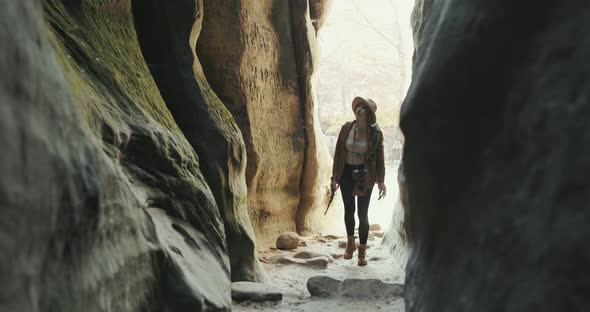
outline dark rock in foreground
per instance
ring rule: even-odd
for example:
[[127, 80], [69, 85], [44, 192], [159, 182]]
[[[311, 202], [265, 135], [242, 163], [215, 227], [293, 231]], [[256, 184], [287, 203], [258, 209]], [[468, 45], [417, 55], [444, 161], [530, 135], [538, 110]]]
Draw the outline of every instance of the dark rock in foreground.
[[407, 267], [406, 308], [408, 312], [496, 312], [590, 311], [590, 225], [590, 122], [590, 37], [582, 34], [590, 28], [590, 6], [587, 1], [557, 1], [417, 0], [413, 18], [416, 46], [413, 80], [401, 112], [401, 127], [405, 136], [404, 161], [409, 199], [409, 237], [413, 250]]
[[351, 298], [367, 298], [403, 296], [403, 284], [387, 283], [377, 279], [347, 279], [343, 281], [325, 276], [316, 276], [309, 279], [307, 283], [308, 290], [313, 297], [328, 297], [341, 296]]
[[237, 302], [249, 301], [254, 302], [281, 301], [283, 296], [276, 288], [266, 284], [257, 283], [249, 282], [234, 282], [231, 286], [232, 299]]

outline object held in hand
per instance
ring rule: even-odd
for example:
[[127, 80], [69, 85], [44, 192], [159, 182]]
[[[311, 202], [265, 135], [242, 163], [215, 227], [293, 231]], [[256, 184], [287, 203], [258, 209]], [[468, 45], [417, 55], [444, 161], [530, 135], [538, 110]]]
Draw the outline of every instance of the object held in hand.
[[335, 196], [336, 190], [335, 188], [332, 188], [332, 183], [334, 180], [332, 176], [331, 180], [331, 184], [330, 188], [331, 192], [330, 199], [326, 209], [324, 215], [326, 215], [331, 204]]

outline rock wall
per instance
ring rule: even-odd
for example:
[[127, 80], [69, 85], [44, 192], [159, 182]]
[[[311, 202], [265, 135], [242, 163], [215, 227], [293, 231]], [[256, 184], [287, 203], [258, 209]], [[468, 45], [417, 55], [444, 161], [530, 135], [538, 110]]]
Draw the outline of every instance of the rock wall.
[[386, 233], [382, 243], [389, 247], [391, 253], [403, 270], [405, 270], [411, 249], [410, 243], [407, 237], [407, 225], [410, 221], [408, 203], [408, 194], [403, 164], [398, 167], [397, 177], [399, 196], [394, 208], [390, 227]]
[[[285, 231], [297, 231], [301, 233], [317, 229], [321, 225], [312, 223], [312, 216], [325, 201], [329, 185], [329, 156], [321, 139], [315, 137], [315, 129], [319, 129], [311, 89], [315, 32], [310, 19], [308, 1], [278, 1], [274, 0], [254, 1], [204, 0], [205, 14], [201, 36], [197, 49], [206, 77], [215, 92], [231, 112], [243, 134], [246, 143], [248, 164], [246, 170], [249, 212], [258, 240], [264, 245], [272, 244], [279, 233]], [[227, 31], [227, 29], [240, 29], [240, 31]]]
[[[198, 156], [180, 128], [146, 66], [136, 36], [129, 1], [85, 1], [76, 3], [48, 0], [41, 4], [31, 1], [0, 1], [2, 19], [14, 26], [1, 32], [2, 45], [7, 48], [0, 63], [3, 72], [15, 75], [2, 75], [2, 143], [6, 148], [0, 162], [5, 172], [2, 178], [2, 219], [6, 221], [2, 225], [2, 279], [7, 300], [2, 302], [2, 309], [16, 311], [49, 310], [53, 311], [106, 310], [227, 310], [231, 309], [230, 288], [230, 264], [223, 221], [216, 198], [202, 172]], [[251, 279], [257, 279], [256, 260], [251, 246], [249, 257], [241, 263], [250, 269], [242, 274]], [[245, 179], [232, 180], [238, 194], [245, 202]], [[247, 230], [248, 223], [236, 217], [231, 221]], [[238, 151], [230, 162], [240, 163]], [[239, 169], [227, 175], [240, 175]], [[235, 125], [234, 136], [240, 137]]]
[[413, 82], [402, 109], [401, 126], [406, 137], [404, 154], [411, 215], [409, 234], [413, 249], [408, 266], [405, 295], [407, 311], [584, 311], [590, 309], [590, 303], [586, 295], [590, 290], [588, 263], [590, 259], [590, 239], [589, 220], [590, 184], [585, 176], [590, 163], [587, 153], [590, 111], [590, 69], [586, 57], [590, 51], [590, 41], [580, 33], [589, 26], [590, 6], [584, 1], [446, 1], [418, 0], [415, 12], [416, 49]]
[[[255, 229], [266, 239], [283, 230], [313, 231], [318, 229], [323, 221], [311, 222], [328, 194], [329, 159], [320, 137], [316, 137], [317, 121], [312, 89], [315, 28], [307, 1], [223, 2], [143, 0], [17, 1], [0, 0], [0, 19], [10, 26], [0, 30], [0, 42], [5, 49], [0, 55], [0, 89], [1, 105], [0, 144], [5, 148], [0, 158], [3, 174], [0, 178], [0, 248], [0, 280], [3, 284], [1, 311], [138, 311], [231, 310], [230, 282], [239, 280], [266, 281], [256, 255]], [[240, 35], [216, 56], [210, 52], [228, 36]], [[204, 71], [195, 47], [205, 39], [207, 49], [202, 48]], [[239, 31], [225, 31], [234, 17]], [[321, 20], [322, 10], [315, 8], [314, 22]], [[209, 11], [210, 17], [203, 32], [202, 21]], [[217, 20], [217, 32], [209, 27]]]
[[241, 133], [229, 112], [209, 86], [195, 52], [195, 47], [199, 37], [204, 12], [202, 2], [190, 0], [177, 1], [149, 0], [133, 1], [132, 8], [136, 27], [144, 57], [167, 106], [182, 132], [199, 156], [202, 172], [215, 198], [223, 219], [231, 263], [232, 281], [250, 280], [263, 281], [262, 269], [256, 257], [254, 232], [247, 211], [247, 190], [245, 178], [246, 152]]
[[319, 59], [318, 48], [315, 35], [321, 26], [325, 18], [326, 12], [330, 8], [331, 0], [321, 1], [290, 1], [293, 42], [296, 62], [300, 99], [303, 110], [303, 127], [306, 141], [303, 169], [300, 184], [301, 195], [296, 218], [296, 228], [299, 234], [309, 234], [323, 230], [327, 230], [333, 227], [332, 217], [340, 212], [335, 209], [329, 217], [324, 216], [323, 212], [330, 194], [329, 186], [331, 171], [332, 158], [327, 148], [325, 140], [319, 121], [319, 111], [313, 88], [318, 83], [315, 73], [316, 63]]

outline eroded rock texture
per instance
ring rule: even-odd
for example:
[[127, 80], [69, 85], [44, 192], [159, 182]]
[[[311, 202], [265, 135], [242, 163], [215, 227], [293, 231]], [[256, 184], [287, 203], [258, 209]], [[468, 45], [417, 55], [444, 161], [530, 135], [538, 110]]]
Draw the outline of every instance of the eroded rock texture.
[[411, 250], [411, 243], [408, 238], [408, 225], [410, 222], [409, 194], [406, 182], [405, 171], [403, 163], [399, 164], [397, 174], [397, 183], [399, 192], [399, 196], [394, 208], [390, 227], [384, 235], [383, 242], [390, 250], [392, 255], [401, 267], [401, 268], [405, 270]]
[[406, 225], [410, 219], [408, 212], [408, 198], [407, 189], [405, 181], [405, 177], [403, 171], [398, 169], [398, 179], [399, 197], [394, 207], [390, 229], [384, 234], [383, 244], [389, 247], [392, 255], [401, 267], [405, 269], [410, 252], [411, 245], [407, 238]]
[[[229, 310], [231, 306], [230, 281], [265, 281], [256, 253], [254, 229], [248, 213], [248, 204], [259, 232], [272, 239], [265, 229], [309, 231], [318, 227], [310, 219], [325, 199], [329, 176], [325, 150], [315, 132], [317, 120], [311, 92], [314, 29], [308, 1], [205, 1], [213, 21], [222, 22], [202, 35], [202, 21], [207, 12], [202, 1], [124, 0], [28, 0], [18, 1], [0, 0], [0, 20], [11, 27], [0, 28], [0, 98], [0, 145], [4, 148], [0, 161], [3, 174], [0, 178], [0, 280], [3, 286], [0, 311], [174, 311]], [[210, 40], [210, 49], [201, 49], [208, 65], [229, 65], [204, 71], [194, 47], [203, 40]], [[233, 35], [244, 36], [229, 42], [218, 56], [206, 53]], [[321, 21], [322, 7], [314, 7], [314, 21]], [[221, 97], [208, 85], [210, 79]], [[246, 167], [247, 154], [253, 161]]]
[[411, 216], [409, 232], [413, 250], [407, 270], [406, 305], [408, 311], [584, 311], [590, 309], [589, 292], [590, 231], [588, 227], [590, 194], [587, 174], [590, 163], [588, 156], [590, 105], [590, 66], [586, 59], [590, 49], [590, 41], [583, 33], [589, 26], [590, 8], [586, 1], [425, 1], [419, 1], [415, 12], [417, 48], [413, 82], [402, 110], [401, 125], [406, 139], [404, 155]]
[[232, 281], [249, 280], [261, 281], [265, 278], [259, 273], [262, 269], [256, 257], [254, 232], [247, 211], [247, 191], [245, 178], [246, 152], [241, 133], [229, 112], [209, 86], [194, 51], [201, 29], [203, 14], [202, 2], [191, 0], [174, 1], [152, 0], [134, 0], [132, 8], [140, 44], [146, 61], [167, 106], [182, 132], [199, 156], [202, 172], [214, 195], [224, 223], [232, 271]]
[[106, 310], [230, 310], [230, 268], [223, 222], [215, 197], [202, 174], [196, 153], [181, 131], [152, 78], [140, 51], [131, 14], [131, 3], [127, 1], [97, 1], [67, 2], [48, 0], [41, 4], [31, 1], [0, 1], [2, 20], [14, 26], [1, 32], [2, 46], [6, 48], [1, 62], [2, 74], [2, 143], [5, 149], [0, 162], [5, 173], [2, 177], [2, 278], [6, 296], [1, 307], [13, 311], [32, 311], [38, 309], [51, 311]]
[[248, 187], [248, 208], [258, 239], [269, 246], [282, 231], [297, 231], [301, 233], [318, 228], [320, 224], [314, 224], [312, 220], [323, 220], [317, 215], [323, 206], [328, 191], [329, 171], [329, 155], [320, 138], [316, 137], [315, 132], [319, 128], [311, 90], [315, 33], [309, 14], [309, 2], [305, 0], [297, 1], [254, 1], [204, 0], [205, 17], [197, 50], [208, 80], [215, 92], [231, 112], [243, 134], [247, 149], [246, 179]]

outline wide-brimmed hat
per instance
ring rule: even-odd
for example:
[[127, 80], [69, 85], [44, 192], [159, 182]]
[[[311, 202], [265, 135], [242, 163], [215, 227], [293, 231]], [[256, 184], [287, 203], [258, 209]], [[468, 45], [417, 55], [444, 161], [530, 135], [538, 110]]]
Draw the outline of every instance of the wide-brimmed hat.
[[352, 102], [352, 108], [353, 112], [357, 110], [356, 109], [359, 104], [364, 104], [374, 113], [376, 112], [377, 108], [377, 104], [371, 99], [365, 99], [362, 97], [358, 96], [354, 98]]

